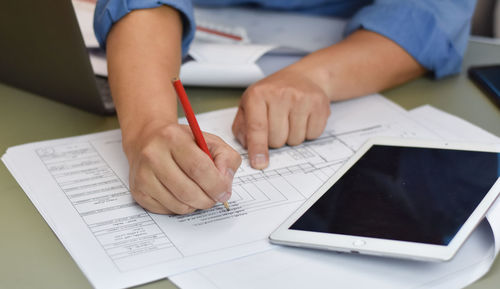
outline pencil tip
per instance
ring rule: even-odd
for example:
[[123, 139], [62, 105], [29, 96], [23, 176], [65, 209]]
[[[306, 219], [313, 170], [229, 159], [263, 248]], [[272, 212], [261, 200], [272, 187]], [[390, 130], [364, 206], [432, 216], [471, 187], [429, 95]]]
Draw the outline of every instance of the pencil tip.
[[224, 202], [223, 204], [227, 211], [230, 211], [230, 208], [228, 202]]

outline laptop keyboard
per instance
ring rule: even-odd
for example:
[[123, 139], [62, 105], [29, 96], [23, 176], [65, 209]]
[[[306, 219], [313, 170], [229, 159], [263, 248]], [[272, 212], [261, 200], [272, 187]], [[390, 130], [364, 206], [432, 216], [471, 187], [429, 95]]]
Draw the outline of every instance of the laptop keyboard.
[[105, 109], [114, 109], [114, 105], [110, 89], [107, 78], [98, 76], [95, 77], [95, 78], [98, 90], [104, 105]]

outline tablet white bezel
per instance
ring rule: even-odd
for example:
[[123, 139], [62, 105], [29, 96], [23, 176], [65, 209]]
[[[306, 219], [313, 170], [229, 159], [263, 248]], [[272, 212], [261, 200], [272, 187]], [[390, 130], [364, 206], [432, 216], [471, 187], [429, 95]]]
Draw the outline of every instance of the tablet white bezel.
[[439, 148], [443, 149], [477, 151], [500, 153], [500, 145], [472, 143], [456, 143], [444, 141], [408, 139], [382, 138], [373, 138], [368, 141], [300, 207], [269, 236], [271, 242], [277, 244], [328, 250], [375, 255], [434, 261], [445, 261], [451, 259], [482, 219], [489, 208], [500, 194], [500, 177], [495, 183], [452, 240], [448, 245], [439, 245], [355, 236], [307, 231], [293, 230], [288, 228], [301, 216], [342, 176], [374, 145], [410, 147]]

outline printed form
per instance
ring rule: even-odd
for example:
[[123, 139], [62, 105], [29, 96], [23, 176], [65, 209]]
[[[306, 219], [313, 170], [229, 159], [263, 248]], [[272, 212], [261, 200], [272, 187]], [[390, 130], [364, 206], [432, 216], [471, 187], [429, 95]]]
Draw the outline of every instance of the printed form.
[[378, 94], [332, 104], [332, 113], [324, 133], [317, 139], [298, 146], [270, 150], [270, 168], [260, 171], [249, 167], [245, 152], [233, 138], [230, 127], [237, 109], [233, 108], [198, 115], [201, 129], [218, 135], [240, 152], [244, 160], [234, 179], [232, 197], [229, 202], [231, 210], [227, 212], [221, 203], [210, 209], [182, 216], [168, 216], [149, 213], [134, 202], [128, 187], [128, 164], [121, 147], [121, 136], [119, 130], [16, 146], [9, 149], [2, 159], [21, 186], [95, 288], [123, 288], [148, 282], [197, 268], [265, 251], [274, 247], [268, 243], [267, 237], [281, 222], [307, 198], [358, 148], [370, 137], [383, 136], [435, 138], [436, 134], [411, 118], [406, 111]]
[[[447, 262], [426, 262], [349, 254], [286, 247], [282, 246], [242, 258], [205, 267], [169, 277], [179, 288], [188, 289], [202, 288], [207, 289], [232, 289], [236, 283], [240, 289], [271, 288], [275, 289], [332, 288], [383, 288], [387, 289], [416, 288], [462, 288], [474, 282], [487, 273], [500, 249], [500, 221], [500, 200], [497, 200], [488, 212], [484, 221], [478, 226], [453, 259]], [[437, 134], [439, 139], [446, 139], [452, 141], [473, 141], [487, 143], [500, 143], [499, 138], [461, 119], [429, 106], [423, 106], [410, 111], [410, 115]]]

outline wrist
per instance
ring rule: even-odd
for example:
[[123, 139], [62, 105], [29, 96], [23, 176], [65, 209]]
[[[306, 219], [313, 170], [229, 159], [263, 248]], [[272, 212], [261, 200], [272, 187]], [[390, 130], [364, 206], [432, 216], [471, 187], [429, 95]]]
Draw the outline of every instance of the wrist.
[[146, 139], [156, 131], [159, 131], [161, 127], [165, 127], [170, 125], [174, 125], [178, 123], [177, 114], [177, 107], [167, 109], [149, 108], [138, 105], [137, 109], [133, 110], [117, 110], [122, 136], [122, 141], [124, 150], [127, 156], [134, 150], [140, 147], [139, 143]]
[[302, 75], [317, 86], [328, 98], [330, 101], [333, 100], [332, 93], [333, 89], [331, 88], [335, 85], [332, 81], [335, 68], [328, 64], [329, 61], [323, 57], [320, 52], [315, 52], [303, 58], [299, 61], [288, 67], [292, 70]]
[[123, 149], [130, 162], [133, 156], [135, 156], [137, 151], [142, 149], [143, 143], [147, 143], [157, 134], [161, 133], [162, 129], [172, 125], [178, 125], [177, 120], [173, 121], [164, 119], [150, 119], [150, 120], [142, 122], [136, 125], [124, 128], [124, 127], [121, 128], [122, 134], [122, 143]]
[[[122, 139], [124, 147], [134, 143], [145, 135], [154, 128], [178, 123], [177, 108], [177, 102], [175, 92], [172, 86], [165, 85], [164, 87], [150, 86], [149, 87], [137, 85], [126, 89], [117, 89], [114, 96], [118, 118], [122, 132]], [[135, 90], [138, 86], [142, 89]]]

